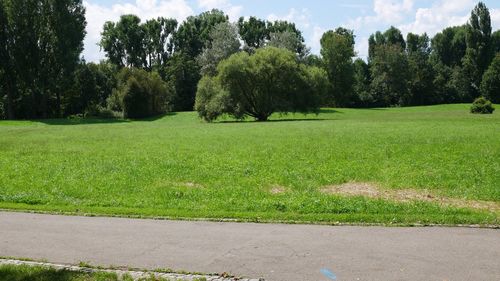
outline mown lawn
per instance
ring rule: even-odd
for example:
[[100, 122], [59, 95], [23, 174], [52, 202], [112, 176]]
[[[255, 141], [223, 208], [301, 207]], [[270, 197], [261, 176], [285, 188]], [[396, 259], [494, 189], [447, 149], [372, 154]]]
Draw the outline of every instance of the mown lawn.
[[[271, 122], [235, 122], [231, 120], [210, 124], [200, 121], [194, 112], [171, 114], [162, 118], [138, 121], [80, 120], [0, 121], [0, 208], [101, 214], [187, 218], [230, 218], [254, 221], [270, 221], [382, 223], [410, 224], [415, 223], [476, 224], [499, 224], [499, 212], [444, 206], [428, 202], [399, 202], [361, 197], [347, 197], [321, 192], [324, 187], [349, 182], [373, 183], [388, 189], [422, 189], [438, 196], [461, 199], [500, 202], [500, 114], [486, 115], [473, 115], [468, 112], [469, 105], [458, 105], [381, 109], [325, 109], [318, 115], [276, 115]], [[270, 192], [278, 186], [279, 193]]]

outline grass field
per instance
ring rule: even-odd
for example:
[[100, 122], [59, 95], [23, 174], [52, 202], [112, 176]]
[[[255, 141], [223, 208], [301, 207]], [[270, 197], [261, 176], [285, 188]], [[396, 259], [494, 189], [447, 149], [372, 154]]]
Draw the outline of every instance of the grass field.
[[329, 187], [345, 183], [368, 183], [386, 190], [411, 190], [430, 194], [434, 197], [473, 203], [487, 201], [494, 206], [500, 205], [500, 114], [474, 115], [468, 113], [469, 105], [442, 105], [425, 107], [381, 109], [325, 109], [318, 115], [301, 115], [273, 116], [271, 122], [234, 122], [228, 119], [214, 124], [202, 123], [194, 112], [171, 114], [161, 118], [141, 121], [111, 120], [72, 120], [0, 121], [0, 208], [78, 213], [186, 218], [229, 218], [254, 221], [269, 221], [383, 223], [499, 224], [499, 209], [482, 209], [443, 205], [436, 201], [395, 200], [322, 192]]

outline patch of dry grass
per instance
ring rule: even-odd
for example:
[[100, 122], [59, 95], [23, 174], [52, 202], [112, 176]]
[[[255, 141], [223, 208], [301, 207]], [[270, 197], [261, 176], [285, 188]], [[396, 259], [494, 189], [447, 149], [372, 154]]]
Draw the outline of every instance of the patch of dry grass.
[[382, 199], [399, 202], [422, 201], [434, 203], [438, 203], [444, 206], [449, 206], [469, 208], [482, 210], [486, 210], [494, 212], [500, 212], [500, 203], [492, 201], [468, 200], [438, 196], [426, 190], [404, 189], [384, 189], [373, 183], [359, 182], [349, 182], [344, 184], [327, 186], [320, 189], [322, 193], [329, 194], [336, 194], [346, 196], [362, 196], [370, 198]]

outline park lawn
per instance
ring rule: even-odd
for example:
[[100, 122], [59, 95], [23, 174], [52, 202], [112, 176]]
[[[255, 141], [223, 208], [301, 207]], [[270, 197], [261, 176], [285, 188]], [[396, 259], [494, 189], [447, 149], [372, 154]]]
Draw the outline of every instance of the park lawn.
[[345, 183], [369, 183], [388, 190], [408, 189], [428, 192], [436, 196], [465, 201], [487, 201], [500, 204], [500, 114], [473, 115], [468, 112], [469, 105], [457, 104], [435, 106], [382, 109], [323, 109], [319, 115], [274, 115], [271, 122], [236, 122], [228, 118], [219, 122], [210, 124], [200, 121], [195, 112], [174, 113], [160, 118], [136, 121], [124, 120], [62, 120], [0, 121], [0, 208], [83, 214], [178, 218], [231, 219], [250, 221], [275, 221], [321, 223], [446, 224], [499, 224], [499, 209], [492, 210], [445, 206], [436, 202], [390, 200], [326, 193], [325, 188]]

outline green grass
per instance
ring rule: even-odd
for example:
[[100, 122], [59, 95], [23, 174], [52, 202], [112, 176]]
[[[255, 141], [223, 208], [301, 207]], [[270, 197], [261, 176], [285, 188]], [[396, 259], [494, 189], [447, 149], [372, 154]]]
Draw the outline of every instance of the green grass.
[[91, 273], [79, 272], [64, 270], [58, 270], [47, 267], [38, 266], [16, 265], [0, 265], [0, 281], [26, 281], [30, 280], [43, 281], [115, 281], [119, 280], [116, 274], [108, 273]]
[[[410, 224], [416, 223], [469, 224], [498, 224], [498, 213], [440, 206], [436, 204], [421, 202], [402, 203], [359, 197], [345, 197], [324, 194], [319, 191], [325, 186], [354, 181], [375, 183], [386, 188], [403, 189], [425, 189], [437, 195], [470, 200], [500, 201], [500, 115], [473, 115], [468, 113], [469, 105], [442, 105], [438, 106], [384, 109], [325, 109], [318, 115], [275, 115], [272, 122], [234, 122], [228, 119], [212, 124], [202, 123], [194, 112], [171, 114], [162, 118], [138, 121], [116, 120], [74, 120], [0, 121], [0, 208], [13, 209], [136, 216], [183, 218], [229, 218], [254, 221], [270, 221], [380, 223]], [[286, 187], [288, 193], [270, 194], [270, 189], [276, 185]]]
[[[0, 281], [30, 281], [34, 280], [39, 281], [135, 281], [133, 280], [142, 281], [169, 281], [169, 279], [154, 276], [154, 275], [137, 279], [132, 278], [128, 273], [120, 277], [115, 273], [112, 272], [98, 271], [89, 272], [85, 271], [72, 271], [64, 269], [55, 269], [48, 266], [15, 265], [0, 265]], [[198, 281], [207, 280], [202, 278]]]
[[[91, 272], [85, 270], [79, 271], [75, 271], [64, 269], [56, 269], [49, 266], [14, 265], [0, 265], [0, 281], [168, 281], [172, 279], [156, 276], [152, 273], [148, 274], [143, 274], [147, 277], [142, 277], [138, 279], [134, 279], [130, 274], [126, 273], [121, 276], [113, 272], [110, 272], [95, 270]], [[206, 281], [206, 277], [192, 279], [195, 281]]]

